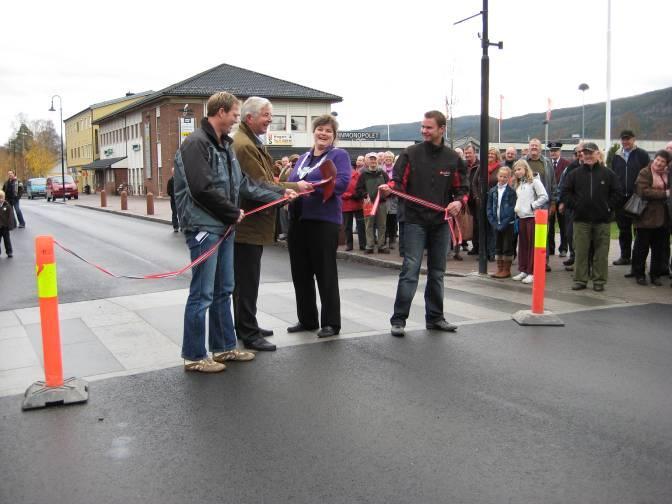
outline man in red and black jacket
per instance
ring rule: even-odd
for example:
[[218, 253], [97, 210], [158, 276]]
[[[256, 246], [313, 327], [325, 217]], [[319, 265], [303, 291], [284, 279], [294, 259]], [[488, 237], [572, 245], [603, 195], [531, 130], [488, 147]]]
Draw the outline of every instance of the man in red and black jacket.
[[[444, 278], [446, 258], [450, 239], [449, 226], [445, 219], [446, 214], [400, 198], [399, 203], [403, 208], [400, 219], [404, 224], [404, 259], [399, 279], [391, 325], [391, 335], [398, 337], [404, 336], [404, 328], [417, 287], [424, 249], [427, 249], [427, 265], [428, 275], [425, 293], [426, 304], [425, 313], [427, 329], [454, 331], [458, 328], [445, 320], [443, 310]], [[446, 125], [446, 117], [439, 110], [426, 112], [420, 129], [424, 142], [409, 147], [400, 155], [394, 167], [392, 182], [388, 185], [379, 186], [383, 195], [388, 195], [391, 186], [400, 191], [446, 208], [449, 214], [456, 216], [468, 200], [469, 186], [464, 162], [456, 152], [446, 146], [443, 139]]]

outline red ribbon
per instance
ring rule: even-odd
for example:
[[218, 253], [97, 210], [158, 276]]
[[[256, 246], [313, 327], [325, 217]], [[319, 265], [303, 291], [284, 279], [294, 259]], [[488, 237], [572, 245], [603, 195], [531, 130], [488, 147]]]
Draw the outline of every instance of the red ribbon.
[[[463, 242], [462, 233], [458, 221], [451, 215], [449, 213], [448, 207], [443, 207], [437, 204], [412, 195], [389, 188], [391, 193], [403, 199], [410, 201], [419, 205], [439, 212], [444, 213], [444, 219], [449, 225], [453, 247]], [[380, 198], [380, 189], [378, 190], [372, 211], [373, 216], [376, 213]]]
[[[178, 270], [174, 271], [142, 275], [123, 275], [114, 273], [101, 266], [89, 261], [65, 246], [54, 239], [54, 243], [63, 250], [84, 262], [90, 265], [109, 276], [120, 279], [132, 279], [136, 280], [157, 279], [169, 278], [178, 276], [195, 267], [211, 257], [216, 251], [223, 241], [231, 235], [235, 225], [231, 224], [227, 228], [225, 232], [212, 247], [199, 256], [189, 264]], [[283, 197], [255, 208], [243, 214], [243, 218], [272, 207], [276, 206], [290, 199], [284, 195]], [[306, 191], [298, 192], [300, 196], [314, 192], [315, 188], [329, 183], [332, 179], [332, 177], [311, 184], [312, 188]]]

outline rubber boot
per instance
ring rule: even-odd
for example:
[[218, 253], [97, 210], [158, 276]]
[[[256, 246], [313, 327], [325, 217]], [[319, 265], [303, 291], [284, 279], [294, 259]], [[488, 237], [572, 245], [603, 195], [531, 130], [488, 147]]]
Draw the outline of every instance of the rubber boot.
[[503, 269], [503, 262], [505, 262], [501, 259], [496, 259], [497, 270], [496, 272], [491, 274], [490, 276], [494, 278], [501, 278], [501, 276]]
[[502, 269], [501, 273], [499, 273], [494, 277], [501, 279], [510, 278], [511, 276], [511, 272], [512, 260], [510, 259], [506, 259], [502, 260]]

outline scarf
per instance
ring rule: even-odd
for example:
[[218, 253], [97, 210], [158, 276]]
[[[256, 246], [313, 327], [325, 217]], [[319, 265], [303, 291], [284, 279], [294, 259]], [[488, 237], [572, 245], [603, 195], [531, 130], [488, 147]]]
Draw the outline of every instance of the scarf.
[[651, 166], [652, 180], [652, 188], [654, 188], [666, 190], [668, 186], [668, 171], [667, 167], [661, 172], [656, 172]]

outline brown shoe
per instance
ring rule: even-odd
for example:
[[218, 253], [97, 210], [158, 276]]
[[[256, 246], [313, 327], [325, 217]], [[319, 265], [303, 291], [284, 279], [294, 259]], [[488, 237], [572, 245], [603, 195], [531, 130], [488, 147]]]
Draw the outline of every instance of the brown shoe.
[[501, 260], [501, 270], [497, 272], [494, 276], [496, 278], [501, 279], [510, 278], [511, 274], [510, 269], [511, 271], [512, 260], [503, 259], [505, 260]]
[[503, 269], [503, 260], [501, 259], [496, 259], [497, 271], [489, 275], [494, 278], [499, 278], [502, 273]]
[[184, 370], [189, 371], [205, 373], [216, 373], [224, 371], [227, 367], [223, 364], [218, 362], [213, 361], [209, 356], [205, 358], [197, 361], [193, 361], [185, 359], [184, 362]]
[[241, 350], [237, 348], [228, 351], [220, 352], [213, 352], [213, 359], [214, 361], [222, 364], [227, 361], [250, 361], [255, 358], [255, 354], [252, 352]]

